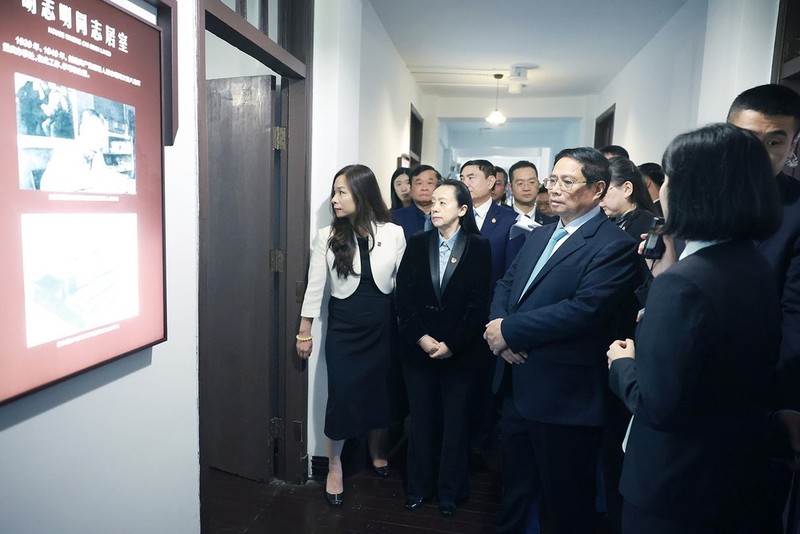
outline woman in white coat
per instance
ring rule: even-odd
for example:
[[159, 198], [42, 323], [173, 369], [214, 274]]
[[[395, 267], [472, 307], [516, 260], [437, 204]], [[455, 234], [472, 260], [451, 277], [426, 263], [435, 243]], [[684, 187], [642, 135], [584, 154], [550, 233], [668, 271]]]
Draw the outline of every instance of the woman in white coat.
[[369, 450], [375, 472], [382, 476], [388, 476], [388, 463], [380, 447], [384, 429], [388, 426], [390, 415], [387, 381], [390, 363], [389, 339], [392, 301], [396, 273], [405, 249], [405, 241], [402, 228], [392, 223], [373, 172], [364, 165], [348, 165], [336, 173], [331, 192], [331, 201], [334, 217], [332, 224], [320, 230], [314, 240], [296, 347], [299, 357], [309, 359], [313, 346], [311, 330], [313, 319], [319, 317], [323, 293], [327, 286], [330, 291], [325, 347], [328, 376], [328, 396], [324, 432], [328, 439], [329, 466], [325, 492], [326, 500], [333, 506], [342, 506], [343, 481], [341, 453], [346, 439], [369, 433]]

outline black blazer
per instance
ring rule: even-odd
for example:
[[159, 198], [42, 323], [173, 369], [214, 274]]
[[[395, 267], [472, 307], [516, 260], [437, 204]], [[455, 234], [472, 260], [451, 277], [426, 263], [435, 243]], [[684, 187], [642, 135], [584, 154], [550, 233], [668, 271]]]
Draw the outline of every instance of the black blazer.
[[649, 230], [655, 215], [649, 211], [641, 208], [637, 208], [632, 211], [614, 219], [615, 223], [623, 230], [633, 237], [637, 241], [641, 241], [641, 234], [646, 234]]
[[773, 272], [782, 309], [782, 325], [783, 333], [777, 370], [778, 374], [776, 409], [791, 409], [800, 411], [800, 356], [800, 183], [787, 175], [780, 173], [777, 178], [783, 205], [783, 218], [779, 230], [771, 237], [758, 243], [757, 247], [769, 263]]
[[503, 318], [502, 334], [513, 352], [528, 351], [526, 363], [512, 366], [499, 357], [494, 380], [494, 392], [501, 390], [507, 371], [513, 384], [512, 392], [516, 407], [525, 418], [539, 422], [572, 425], [602, 426], [604, 419], [605, 395], [608, 390], [606, 355], [608, 345], [633, 323], [638, 306], [633, 289], [641, 284], [636, 242], [601, 212], [583, 225], [556, 250], [524, 295], [522, 291], [537, 261], [556, 228], [556, 224], [542, 227], [530, 234], [518, 256], [505, 275], [496, 285], [489, 318]]
[[391, 211], [392, 222], [402, 227], [407, 242], [411, 236], [424, 231], [424, 225], [427, 215], [413, 203], [408, 206]]
[[[491, 255], [489, 243], [483, 237], [460, 230], [440, 287], [439, 278], [439, 253], [438, 230], [434, 229], [410, 238], [397, 275], [396, 292], [397, 313], [401, 332], [407, 341], [415, 350], [405, 351], [404, 355], [412, 364], [461, 366], [469, 364], [471, 358], [485, 353], [487, 348], [482, 336], [488, 316], [491, 268]], [[443, 360], [433, 360], [417, 346], [417, 341], [426, 334], [446, 343], [453, 353], [453, 357]]]
[[625, 457], [620, 489], [626, 500], [647, 511], [666, 518], [701, 524], [722, 524], [747, 515], [758, 501], [766, 456], [762, 446], [768, 420], [766, 416], [779, 340], [779, 310], [773, 278], [768, 266], [750, 242], [734, 241], [707, 247], [676, 263], [653, 281], [648, 304], [637, 333], [635, 359], [616, 359], [610, 369], [610, 386], [634, 415]]

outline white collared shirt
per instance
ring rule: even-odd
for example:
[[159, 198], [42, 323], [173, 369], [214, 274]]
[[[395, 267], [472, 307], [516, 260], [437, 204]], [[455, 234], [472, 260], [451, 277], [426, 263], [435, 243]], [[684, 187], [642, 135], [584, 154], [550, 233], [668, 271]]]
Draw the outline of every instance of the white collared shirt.
[[723, 240], [699, 241], [701, 240], [693, 241], [687, 240], [683, 251], [680, 256], [679, 261], [705, 248], [727, 241]]
[[480, 231], [485, 220], [492, 203], [491, 199], [478, 207], [474, 207], [475, 217], [478, 228]]

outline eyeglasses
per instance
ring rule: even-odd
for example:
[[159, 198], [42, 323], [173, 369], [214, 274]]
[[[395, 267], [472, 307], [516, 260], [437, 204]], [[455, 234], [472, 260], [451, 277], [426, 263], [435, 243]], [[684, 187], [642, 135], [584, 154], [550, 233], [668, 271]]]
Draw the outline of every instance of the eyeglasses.
[[585, 181], [580, 182], [576, 181], [571, 178], [553, 177], [548, 178], [544, 179], [544, 184], [545, 188], [549, 190], [553, 188], [556, 184], [556, 183], [560, 182], [561, 188], [568, 191], [572, 189], [574, 185], [578, 184], [589, 183]]

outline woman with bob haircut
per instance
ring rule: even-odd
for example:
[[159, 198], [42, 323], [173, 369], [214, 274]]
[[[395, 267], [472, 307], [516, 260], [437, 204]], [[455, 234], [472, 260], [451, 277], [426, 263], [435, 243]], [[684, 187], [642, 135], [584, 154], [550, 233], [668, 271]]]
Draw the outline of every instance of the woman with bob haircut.
[[774, 278], [767, 263], [756, 250], [753, 241], [770, 235], [780, 225], [780, 204], [767, 153], [756, 135], [731, 125], [713, 124], [679, 136], [668, 146], [663, 159], [666, 179], [660, 193], [666, 221], [663, 232], [687, 241], [680, 259], [653, 281], [634, 343], [631, 339], [615, 341], [608, 350], [610, 386], [633, 414], [619, 487], [624, 499], [622, 532], [673, 533], [757, 532], [749, 529], [763, 484], [768, 408], [780, 335], [780, 312]]
[[600, 205], [605, 212], [619, 227], [637, 240], [641, 240], [641, 235], [648, 232], [657, 210], [644, 184], [641, 173], [635, 164], [626, 158], [614, 157], [609, 160], [609, 165], [611, 172], [611, 179], [605, 195]]
[[308, 359], [312, 353], [313, 343], [311, 329], [314, 318], [319, 317], [325, 287], [330, 290], [325, 348], [328, 379], [328, 395], [324, 431], [328, 439], [329, 465], [325, 493], [326, 500], [333, 506], [342, 506], [343, 480], [341, 453], [346, 439], [369, 433], [368, 446], [374, 469], [379, 476], [388, 476], [388, 463], [380, 446], [390, 415], [387, 381], [390, 362], [389, 340], [392, 299], [396, 273], [405, 249], [405, 241], [402, 228], [392, 223], [374, 174], [368, 167], [361, 165], [348, 165], [336, 173], [331, 190], [331, 202], [334, 218], [332, 223], [318, 231], [313, 243], [306, 290], [302, 306], [296, 349], [300, 358]]
[[[413, 511], [437, 492], [441, 515], [452, 516], [458, 504], [469, 496], [467, 418], [473, 375], [480, 359], [486, 357], [487, 348], [482, 336], [484, 326], [488, 320], [492, 260], [489, 241], [482, 237], [475, 221], [470, 191], [463, 182], [445, 179], [433, 192], [431, 214], [432, 230], [411, 236], [397, 276], [397, 312], [401, 332], [408, 344], [401, 357], [410, 406], [411, 423], [408, 448], [406, 508]], [[437, 471], [435, 461], [435, 437], [440, 434], [442, 439]], [[438, 481], [433, 477], [438, 470]]]

